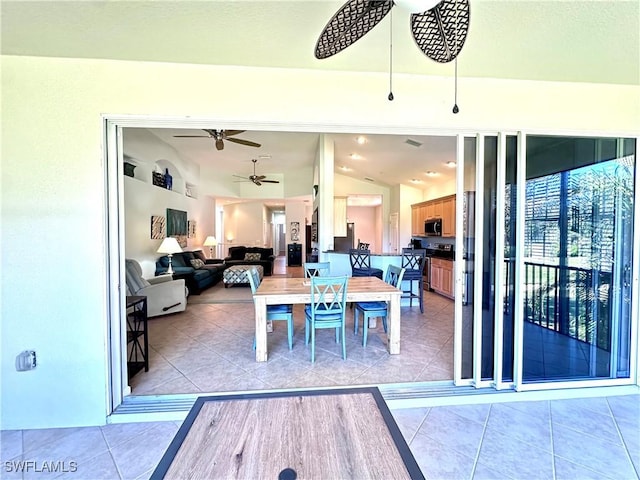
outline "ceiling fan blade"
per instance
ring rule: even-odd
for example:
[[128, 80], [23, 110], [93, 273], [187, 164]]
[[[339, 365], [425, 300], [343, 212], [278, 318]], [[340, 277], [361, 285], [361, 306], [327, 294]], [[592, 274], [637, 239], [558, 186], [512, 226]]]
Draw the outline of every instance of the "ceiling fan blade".
[[266, 175], [258, 175], [260, 176], [255, 176], [255, 179], [258, 180], [262, 180], [266, 179]]
[[253, 183], [258, 186], [262, 185], [260, 184], [262, 183], [258, 180], [257, 179], [253, 180]]
[[469, 28], [470, 16], [469, 0], [442, 0], [438, 5], [424, 13], [411, 15], [411, 30], [416, 44], [426, 56], [439, 63], [446, 63], [455, 59], [460, 52], [465, 42]]
[[251, 180], [248, 178], [243, 176], [232, 174], [232, 176], [239, 178], [241, 178], [245, 180]]
[[279, 181], [271, 180], [262, 180], [263, 183], [275, 183], [273, 184], [281, 183]]
[[175, 135], [172, 137], [179, 138], [211, 138], [208, 136], [184, 135]]
[[218, 139], [216, 139], [215, 145], [217, 150], [223, 150], [224, 148], [224, 144], [222, 139], [220, 138]]
[[261, 147], [261, 145], [257, 143], [248, 140], [233, 138], [226, 138], [227, 141], [247, 146], [256, 147]]
[[348, 0], [336, 13], [328, 23], [320, 35], [316, 44], [315, 53], [316, 58], [321, 59], [327, 58], [341, 51], [354, 43], [367, 33], [382, 20], [394, 5], [393, 1], [385, 0]]
[[236, 135], [242, 133], [243, 133], [247, 130], [223, 130], [223, 133], [225, 137]]

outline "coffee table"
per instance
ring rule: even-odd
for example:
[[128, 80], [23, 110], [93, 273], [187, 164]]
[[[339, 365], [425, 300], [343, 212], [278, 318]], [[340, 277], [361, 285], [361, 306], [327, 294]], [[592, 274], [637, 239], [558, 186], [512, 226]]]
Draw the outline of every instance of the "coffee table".
[[256, 268], [258, 272], [260, 280], [262, 280], [264, 275], [264, 270], [262, 265], [233, 265], [223, 271], [223, 281], [225, 288], [235, 285], [249, 285], [249, 283], [246, 272], [251, 268]]

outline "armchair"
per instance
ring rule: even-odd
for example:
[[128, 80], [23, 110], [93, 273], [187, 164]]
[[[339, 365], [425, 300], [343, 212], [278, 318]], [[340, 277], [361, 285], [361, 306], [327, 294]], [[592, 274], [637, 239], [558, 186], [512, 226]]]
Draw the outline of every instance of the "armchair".
[[147, 317], [151, 317], [184, 311], [186, 308], [188, 291], [185, 285], [184, 279], [173, 280], [171, 275], [166, 275], [155, 277], [149, 280], [142, 278], [142, 270], [139, 263], [135, 260], [131, 259], [125, 259], [125, 270], [127, 290], [127, 295], [143, 295], [147, 297]]

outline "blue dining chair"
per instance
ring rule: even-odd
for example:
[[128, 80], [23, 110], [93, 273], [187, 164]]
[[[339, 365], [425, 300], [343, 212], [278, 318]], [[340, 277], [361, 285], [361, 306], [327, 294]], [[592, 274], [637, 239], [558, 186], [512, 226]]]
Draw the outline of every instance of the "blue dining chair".
[[311, 337], [311, 363], [315, 362], [315, 329], [335, 328], [337, 344], [340, 340], [340, 334], [342, 338], [342, 357], [346, 360], [346, 346], [345, 337], [346, 323], [345, 319], [346, 305], [346, 298], [348, 277], [344, 276], [338, 277], [323, 277], [313, 276], [311, 280], [311, 303], [305, 307], [305, 344], [309, 344], [309, 337]]
[[310, 278], [314, 276], [328, 276], [330, 271], [330, 262], [308, 262], [304, 264], [304, 278]]
[[[267, 305], [267, 321], [278, 321], [282, 320], [287, 321], [288, 333], [288, 341], [289, 349], [292, 350], [293, 342], [293, 305], [289, 304], [284, 304], [282, 305]], [[259, 274], [256, 268], [252, 266], [246, 273], [248, 278], [252, 293], [255, 294], [260, 283], [260, 279]], [[256, 349], [256, 341], [254, 336], [253, 348]]]
[[[356, 302], [354, 316], [354, 333], [358, 334], [359, 313], [363, 313], [363, 346], [366, 346], [367, 341], [368, 325], [369, 319], [380, 317], [382, 320], [385, 333], [387, 332], [388, 303], [384, 301], [375, 301], [373, 302]], [[389, 265], [385, 278], [385, 282], [399, 289], [406, 269], [393, 265]]]
[[371, 255], [369, 249], [349, 249], [349, 258], [353, 277], [375, 276], [381, 279], [383, 278], [383, 271], [380, 269], [371, 267], [371, 263], [370, 259]]

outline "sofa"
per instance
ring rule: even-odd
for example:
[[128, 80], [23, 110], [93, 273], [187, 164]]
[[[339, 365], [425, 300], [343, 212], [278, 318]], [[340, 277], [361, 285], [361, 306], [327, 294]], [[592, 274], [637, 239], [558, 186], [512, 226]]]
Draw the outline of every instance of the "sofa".
[[[198, 295], [204, 290], [218, 283], [223, 277], [223, 272], [227, 267], [221, 259], [207, 259], [201, 250], [189, 252], [180, 252], [172, 255], [172, 266], [174, 273], [174, 278], [180, 278], [184, 279], [190, 294]], [[161, 275], [167, 272], [169, 263], [168, 255], [157, 258], [155, 276]]]
[[273, 253], [273, 248], [235, 246], [233, 247], [229, 247], [229, 255], [224, 259], [225, 265], [229, 266], [236, 265], [261, 265], [263, 268], [265, 276], [271, 276], [273, 272], [273, 267], [275, 259], [275, 255]]
[[167, 275], [148, 279], [142, 278], [142, 270], [140, 264], [136, 260], [130, 259], [125, 259], [125, 275], [127, 295], [138, 295], [147, 297], [147, 318], [174, 313], [181, 312], [186, 309], [188, 291], [183, 280], [173, 280], [171, 276]]

